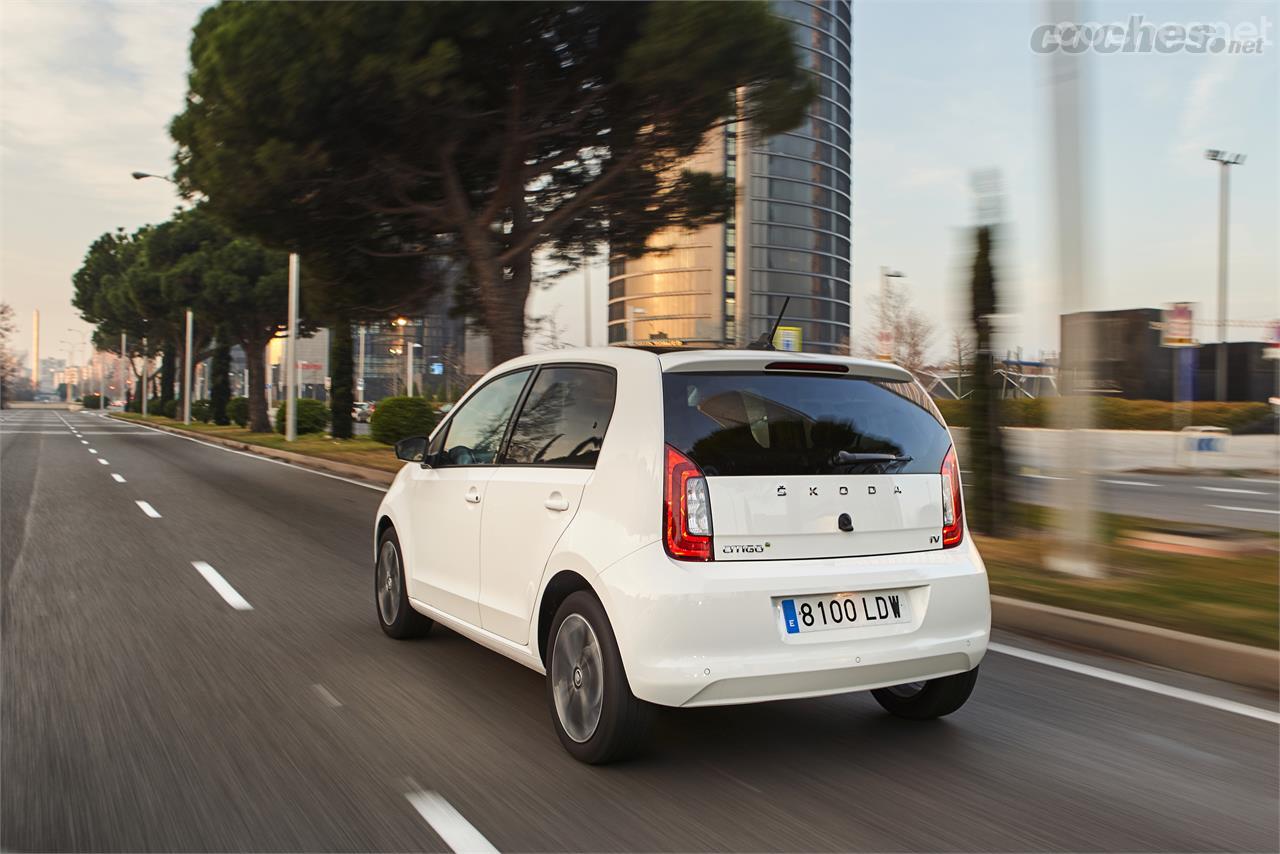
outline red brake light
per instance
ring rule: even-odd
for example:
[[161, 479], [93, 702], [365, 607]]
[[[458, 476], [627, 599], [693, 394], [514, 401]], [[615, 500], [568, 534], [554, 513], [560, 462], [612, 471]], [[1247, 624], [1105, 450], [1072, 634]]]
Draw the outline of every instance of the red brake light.
[[697, 494], [702, 493], [704, 504], [706, 491], [705, 480], [699, 468], [687, 457], [669, 444], [665, 449], [664, 482], [664, 526], [666, 551], [671, 557], [683, 560], [707, 561], [711, 559], [711, 540], [708, 511], [704, 525], [705, 534], [691, 532], [689, 498], [691, 489]]
[[963, 538], [963, 510], [960, 475], [956, 453], [953, 446], [945, 456], [941, 469], [941, 480], [943, 511], [942, 548], [950, 548], [959, 545]]

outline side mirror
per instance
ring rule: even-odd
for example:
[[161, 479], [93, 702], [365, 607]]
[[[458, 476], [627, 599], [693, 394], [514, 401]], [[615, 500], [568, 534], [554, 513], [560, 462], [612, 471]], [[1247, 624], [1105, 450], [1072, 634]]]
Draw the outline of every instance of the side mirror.
[[395, 452], [397, 459], [407, 462], [424, 462], [429, 439], [425, 436], [411, 436], [398, 441], [395, 446]]

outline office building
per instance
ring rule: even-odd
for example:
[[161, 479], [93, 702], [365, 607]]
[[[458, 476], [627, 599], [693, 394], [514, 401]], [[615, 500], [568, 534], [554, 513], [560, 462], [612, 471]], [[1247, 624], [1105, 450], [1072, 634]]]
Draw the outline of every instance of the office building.
[[851, 4], [845, 0], [789, 0], [773, 3], [774, 12], [792, 24], [798, 57], [816, 76], [820, 91], [804, 123], [790, 132], [765, 139], [754, 136], [745, 122], [732, 122], [712, 132], [688, 167], [698, 170], [721, 172], [736, 182], [738, 202], [728, 222], [691, 232], [669, 230], [655, 234], [648, 244], [658, 250], [637, 259], [612, 258], [609, 273], [608, 341], [612, 344], [676, 344], [695, 347], [734, 347], [748, 344], [770, 328], [786, 297], [791, 298], [783, 325], [791, 329], [791, 340], [808, 352], [848, 353], [850, 337], [851, 91]]

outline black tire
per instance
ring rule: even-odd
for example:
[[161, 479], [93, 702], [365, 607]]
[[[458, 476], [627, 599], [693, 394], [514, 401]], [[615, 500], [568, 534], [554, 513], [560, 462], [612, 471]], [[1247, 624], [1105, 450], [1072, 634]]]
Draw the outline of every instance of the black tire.
[[[645, 746], [654, 708], [633, 696], [622, 664], [615, 637], [602, 605], [589, 591], [577, 591], [564, 600], [552, 621], [547, 640], [547, 698], [554, 729], [564, 748], [575, 758], [587, 764], [603, 764], [633, 756]], [[578, 726], [570, 707], [595, 708], [590, 701], [591, 687], [597, 684], [603, 688], [597, 721], [593, 727]], [[576, 650], [575, 638], [584, 635], [579, 619], [591, 629], [580, 654], [557, 657], [557, 647], [562, 644], [561, 652]], [[562, 705], [570, 727], [577, 730], [572, 736], [562, 717]], [[565, 667], [566, 660], [574, 662], [571, 670]], [[593, 644], [598, 656], [588, 650]], [[561, 699], [557, 701], [558, 685]]]
[[918, 683], [872, 690], [873, 696], [885, 710], [899, 717], [916, 720], [926, 720], [935, 719], [955, 712], [966, 702], [973, 690], [978, 676], [978, 667], [969, 671]]
[[[414, 610], [409, 603], [405, 581], [403, 553], [395, 529], [390, 527], [380, 536], [374, 571], [374, 605], [379, 624], [385, 634], [396, 639], [409, 639], [426, 635], [434, 624], [432, 620]], [[384, 560], [394, 555], [394, 574], [384, 573]]]

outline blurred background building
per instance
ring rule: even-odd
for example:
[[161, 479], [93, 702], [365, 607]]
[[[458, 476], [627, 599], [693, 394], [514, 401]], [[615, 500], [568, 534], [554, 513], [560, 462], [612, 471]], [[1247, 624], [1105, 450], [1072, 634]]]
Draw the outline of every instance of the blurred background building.
[[801, 350], [848, 354], [850, 338], [851, 200], [851, 4], [846, 0], [786, 0], [772, 4], [776, 14], [791, 22], [800, 61], [817, 75], [820, 91], [806, 122], [790, 132], [765, 139], [754, 138], [744, 122], [731, 123], [711, 134], [689, 167], [699, 170], [722, 172], [737, 182], [738, 208], [728, 222], [693, 232], [661, 231], [648, 242], [656, 251], [636, 260], [612, 258], [609, 270], [608, 337], [609, 344], [677, 344], [708, 347], [743, 346], [769, 330], [786, 296], [791, 297], [784, 325], [798, 329]]

